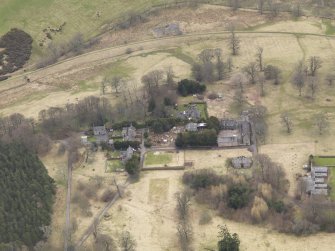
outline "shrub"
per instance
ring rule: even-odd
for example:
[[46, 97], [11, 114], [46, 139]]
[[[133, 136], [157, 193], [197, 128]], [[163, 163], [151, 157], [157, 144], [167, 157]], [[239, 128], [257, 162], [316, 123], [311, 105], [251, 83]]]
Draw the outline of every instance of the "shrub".
[[186, 96], [192, 94], [202, 93], [206, 90], [206, 86], [201, 84], [198, 82], [191, 80], [185, 79], [178, 82], [178, 86], [177, 90], [180, 95], [185, 97]]
[[126, 162], [125, 169], [129, 175], [133, 175], [134, 176], [139, 174], [140, 168], [140, 158], [138, 156], [134, 155], [131, 159]]
[[239, 185], [233, 185], [228, 191], [228, 207], [235, 209], [239, 209], [244, 207], [248, 204], [250, 191], [248, 187]]
[[112, 200], [115, 195], [115, 192], [109, 189], [106, 189], [101, 196], [100, 200], [103, 202], [108, 202]]
[[129, 146], [133, 148], [138, 149], [140, 146], [140, 142], [138, 141], [115, 141], [114, 144], [114, 148], [117, 150], [126, 150]]
[[263, 220], [264, 220], [267, 215], [268, 211], [268, 207], [265, 201], [260, 197], [258, 197], [256, 196], [254, 200], [253, 205], [251, 211], [251, 215], [254, 221], [259, 222]]
[[214, 93], [209, 93], [211, 94], [208, 94], [207, 98], [211, 100], [214, 100], [218, 98], [219, 97], [218, 94]]
[[215, 185], [219, 185], [223, 181], [221, 176], [218, 175], [213, 171], [209, 169], [199, 169], [201, 170], [185, 172], [182, 179], [184, 184], [188, 185], [192, 188], [197, 190], [201, 188], [204, 188]]
[[[25, 32], [21, 30], [14, 28], [1, 37], [0, 42], [0, 48], [5, 48], [5, 50], [0, 53], [0, 75], [13, 72], [23, 67], [24, 64], [29, 60], [31, 53], [33, 40], [31, 36]], [[6, 60], [3, 60], [3, 58], [6, 54]]]
[[268, 204], [269, 208], [273, 208], [277, 213], [282, 213], [286, 211], [285, 204], [284, 205], [283, 201], [269, 201]]
[[204, 211], [201, 215], [199, 221], [199, 225], [203, 225], [208, 224], [212, 221], [212, 217], [210, 213], [208, 211]]
[[208, 129], [197, 132], [189, 132], [179, 133], [176, 138], [175, 145], [180, 148], [189, 147], [213, 146], [217, 146], [217, 132], [213, 129]]

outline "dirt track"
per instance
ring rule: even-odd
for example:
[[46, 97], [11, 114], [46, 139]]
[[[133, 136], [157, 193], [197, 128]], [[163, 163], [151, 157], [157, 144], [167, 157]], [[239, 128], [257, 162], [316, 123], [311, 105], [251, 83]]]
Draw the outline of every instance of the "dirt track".
[[[94, 51], [61, 61], [53, 65], [40, 69], [19, 75], [15, 75], [11, 78], [1, 83], [0, 88], [0, 96], [4, 95], [7, 92], [20, 87], [41, 82], [47, 83], [48, 78], [57, 78], [60, 76], [64, 77], [65, 76], [80, 71], [91, 68], [98, 65], [103, 65], [111, 62], [125, 55], [126, 55], [126, 48], [132, 48], [135, 53], [140, 50], [153, 51], [169, 47], [180, 46], [180, 44], [199, 39], [199, 40], [225, 36], [230, 32], [224, 31], [220, 32], [212, 32], [169, 37], [140, 41], [135, 43], [119, 46], [112, 47]], [[262, 31], [264, 32], [237, 32], [241, 34], [258, 34], [262, 35], [271, 34], [282, 34], [283, 36], [300, 35], [326, 37], [335, 37], [335, 36], [329, 36], [311, 33], [302, 33], [280, 32]], [[25, 83], [24, 76], [29, 77], [31, 83], [27, 84]]]

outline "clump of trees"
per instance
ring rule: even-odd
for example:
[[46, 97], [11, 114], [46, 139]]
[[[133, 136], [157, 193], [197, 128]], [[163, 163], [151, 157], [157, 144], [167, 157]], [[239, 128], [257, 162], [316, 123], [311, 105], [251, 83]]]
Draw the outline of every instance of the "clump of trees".
[[1, 203], [0, 212], [0, 246], [4, 246], [11, 250], [16, 247], [23, 244], [32, 249], [36, 243], [47, 238], [43, 229], [50, 225], [51, 221], [52, 208], [55, 194], [55, 187], [53, 179], [49, 177], [46, 169], [36, 155], [31, 153], [26, 147], [18, 143], [5, 144], [0, 141], [0, 186], [1, 190], [0, 199]]
[[179, 133], [176, 139], [175, 144], [177, 147], [182, 148], [189, 147], [216, 146], [217, 144], [217, 132], [213, 129], [208, 129], [197, 132], [189, 132]]
[[178, 85], [177, 90], [180, 95], [185, 97], [191, 94], [201, 94], [206, 91], [206, 86], [196, 81], [185, 79], [184, 79], [179, 82], [178, 81]]
[[[185, 172], [183, 176], [183, 183], [193, 190], [196, 202], [206, 204], [211, 208], [218, 211], [220, 215], [229, 219], [252, 223], [260, 223], [265, 222], [269, 223], [277, 230], [289, 233], [300, 234], [310, 233], [318, 229], [329, 231], [335, 231], [335, 221], [333, 216], [328, 213], [334, 208], [334, 203], [325, 200], [313, 200], [312, 203], [309, 199], [301, 204], [301, 208], [296, 208], [293, 200], [288, 194], [289, 183], [286, 177], [284, 170], [281, 165], [271, 160], [268, 155], [260, 154], [254, 158], [254, 165], [251, 176], [228, 171], [228, 175], [220, 175], [209, 169], [205, 169]], [[296, 219], [296, 209], [299, 214], [304, 215], [302, 219]]]
[[27, 33], [19, 29], [13, 28], [8, 32], [0, 38], [0, 48], [4, 48], [4, 50], [0, 51], [0, 75], [4, 75], [4, 74], [13, 72], [23, 67], [23, 66], [29, 59], [31, 54], [32, 48], [32, 44], [33, 40], [31, 36]]
[[219, 226], [219, 236], [218, 247], [218, 251], [239, 251], [239, 247], [240, 243], [239, 236], [235, 233], [231, 234], [228, 229], [226, 225], [222, 226]]
[[114, 144], [114, 148], [117, 150], [126, 150], [129, 146], [135, 149], [138, 149], [140, 146], [140, 142], [138, 141], [115, 141]]
[[133, 155], [131, 159], [126, 162], [125, 169], [129, 175], [133, 176], [137, 176], [139, 174], [140, 170], [140, 160], [139, 156], [135, 155]]
[[197, 81], [202, 82], [207, 82], [209, 83], [214, 81], [223, 80], [226, 75], [228, 68], [231, 69], [231, 61], [224, 62], [222, 58], [222, 51], [219, 47], [215, 49], [206, 49], [201, 52], [198, 56], [199, 61], [193, 64], [192, 69], [192, 75]]

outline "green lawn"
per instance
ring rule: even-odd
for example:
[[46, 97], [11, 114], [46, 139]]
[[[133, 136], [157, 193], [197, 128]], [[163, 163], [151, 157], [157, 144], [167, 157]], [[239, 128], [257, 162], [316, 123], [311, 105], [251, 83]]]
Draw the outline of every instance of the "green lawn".
[[112, 0], [108, 1], [104, 0], [50, 0], [0, 0], [0, 36], [4, 34], [12, 28], [16, 27], [24, 30], [32, 36], [34, 41], [33, 46], [33, 55], [42, 55], [44, 49], [37, 44], [45, 38], [43, 30], [47, 28], [57, 28], [65, 22], [66, 24], [61, 32], [56, 34], [52, 33], [53, 41], [57, 43], [67, 41], [74, 35], [78, 33], [82, 33], [86, 39], [99, 34], [103, 31], [102, 26], [117, 20], [125, 19], [131, 13], [142, 13], [148, 10], [153, 6], [173, 2], [172, 0], [138, 0], [134, 1], [124, 0]]
[[106, 172], [114, 172], [119, 169], [123, 169], [124, 167], [121, 161], [119, 160], [111, 160], [107, 161], [107, 166], [106, 170], [107, 168]]
[[171, 163], [172, 159], [172, 153], [164, 153], [160, 152], [158, 153], [154, 152], [150, 152], [146, 154], [145, 159], [144, 165], [166, 165], [170, 163]]
[[331, 200], [335, 201], [335, 167], [331, 167], [329, 168], [330, 174], [328, 182], [328, 185], [331, 187], [330, 192], [330, 196]]
[[317, 166], [335, 166], [335, 157], [333, 158], [322, 157], [318, 156], [314, 156], [314, 164]]

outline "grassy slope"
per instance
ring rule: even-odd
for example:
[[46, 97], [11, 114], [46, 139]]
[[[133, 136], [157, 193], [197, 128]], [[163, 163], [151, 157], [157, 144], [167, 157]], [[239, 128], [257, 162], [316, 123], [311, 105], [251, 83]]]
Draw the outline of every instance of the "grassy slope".
[[[53, 28], [57, 28], [66, 21], [66, 25], [63, 30], [62, 34], [56, 34], [53, 38], [57, 41], [67, 40], [76, 33], [81, 32], [88, 38], [101, 32], [101, 27], [105, 24], [116, 18], [120, 18], [130, 12], [142, 12], [150, 8], [150, 6], [168, 2], [170, 1], [156, 0], [112, 0], [108, 1], [104, 0], [39, 0], [0, 0], [0, 35], [2, 35], [10, 29], [14, 27], [20, 28], [31, 34], [34, 40], [34, 52], [38, 54], [41, 53], [38, 43], [45, 36], [42, 30], [48, 27]], [[97, 12], [101, 14], [100, 18], [96, 17]]]

